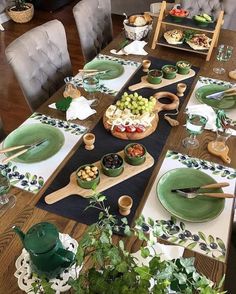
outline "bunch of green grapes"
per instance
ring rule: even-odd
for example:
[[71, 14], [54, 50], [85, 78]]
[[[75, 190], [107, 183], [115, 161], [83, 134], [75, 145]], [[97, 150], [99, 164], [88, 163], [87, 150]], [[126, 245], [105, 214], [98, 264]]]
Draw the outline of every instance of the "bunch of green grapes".
[[132, 94], [127, 94], [129, 93], [125, 92], [124, 93], [121, 98], [121, 99], [116, 102], [116, 106], [121, 110], [128, 109], [135, 115], [140, 115], [146, 112], [151, 113], [153, 110], [156, 103], [156, 99], [152, 96], [148, 99], [143, 97], [136, 92]]

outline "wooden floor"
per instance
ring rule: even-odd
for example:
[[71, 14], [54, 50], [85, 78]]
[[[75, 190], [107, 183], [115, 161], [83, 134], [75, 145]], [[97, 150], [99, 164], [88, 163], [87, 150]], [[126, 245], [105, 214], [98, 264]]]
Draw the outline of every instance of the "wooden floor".
[[[11, 69], [6, 60], [5, 55], [5, 48], [15, 39], [27, 31], [50, 20], [57, 19], [63, 23], [65, 27], [70, 55], [74, 74], [83, 66], [84, 62], [80, 47], [79, 39], [72, 11], [73, 6], [78, 2], [77, 0], [52, 13], [43, 11], [36, 10], [33, 20], [25, 24], [19, 24], [9, 21], [3, 24], [5, 31], [0, 33], [1, 38], [0, 43], [0, 91], [1, 95], [0, 102], [0, 115], [3, 121], [5, 132], [8, 133], [14, 129], [28, 117], [30, 113], [30, 111], [24, 99], [24, 97]], [[112, 15], [114, 36], [118, 34], [122, 29], [122, 17], [117, 15]]]

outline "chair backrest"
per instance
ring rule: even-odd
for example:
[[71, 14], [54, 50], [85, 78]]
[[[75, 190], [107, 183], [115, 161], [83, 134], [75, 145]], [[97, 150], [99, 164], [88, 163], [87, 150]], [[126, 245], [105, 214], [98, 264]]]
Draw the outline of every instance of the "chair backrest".
[[206, 13], [211, 15], [216, 19], [220, 10], [224, 10], [224, 21], [223, 28], [236, 29], [236, 20], [235, 22], [236, 15], [236, 1], [234, 0], [185, 0], [181, 0], [180, 2], [182, 7], [190, 11], [189, 17], [190, 16], [191, 17], [197, 14], [202, 13]]
[[67, 47], [67, 43], [65, 31], [63, 24], [57, 20], [52, 20], [27, 32], [15, 40], [7, 47], [5, 52], [7, 59], [13, 70], [19, 83], [28, 104], [33, 111], [38, 107], [62, 86], [64, 82], [64, 78], [71, 75], [72, 71], [70, 59]]
[[77, 28], [79, 35], [82, 52], [85, 60], [87, 62], [94, 58], [112, 39], [113, 32], [112, 31], [111, 8], [110, 0], [82, 0], [77, 3], [73, 8], [73, 12]]

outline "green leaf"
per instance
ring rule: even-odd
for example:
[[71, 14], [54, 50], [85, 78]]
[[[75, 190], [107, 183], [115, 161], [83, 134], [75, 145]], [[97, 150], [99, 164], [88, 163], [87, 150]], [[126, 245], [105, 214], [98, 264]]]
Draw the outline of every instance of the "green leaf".
[[100, 243], [105, 243], [109, 244], [110, 243], [110, 239], [109, 238], [105, 232], [102, 232], [101, 237], [98, 239], [102, 242]]
[[100, 195], [97, 199], [97, 202], [102, 202], [107, 198], [103, 195]]
[[211, 235], [209, 235], [208, 238], [209, 243], [214, 243], [215, 241], [214, 237]]
[[148, 280], [148, 282], [151, 277], [150, 273], [149, 272], [149, 267], [147, 266], [144, 266], [140, 267], [136, 267], [135, 266], [134, 271], [140, 275], [141, 279], [147, 280]]
[[154, 226], [155, 222], [154, 224], [154, 220], [149, 217], [148, 217], [147, 221], [150, 226]]
[[66, 97], [68, 98], [63, 98], [57, 101], [56, 104], [56, 108], [61, 111], [65, 111], [64, 112], [68, 110], [72, 101], [72, 98], [70, 97]]
[[182, 222], [180, 222], [180, 228], [183, 230], [185, 230], [185, 224]]
[[124, 261], [120, 263], [116, 266], [116, 270], [121, 273], [125, 273], [127, 271], [128, 267], [127, 263]]
[[192, 250], [194, 247], [195, 249], [195, 247], [197, 244], [197, 242], [193, 242], [189, 244], [188, 243], [187, 249], [188, 249]]
[[129, 226], [127, 225], [126, 225], [124, 230], [124, 234], [128, 236], [131, 236], [132, 233]]
[[143, 258], [147, 258], [150, 254], [150, 252], [148, 248], [146, 247], [142, 247], [141, 250], [141, 255]]
[[175, 225], [177, 223], [177, 219], [173, 216], [171, 216], [171, 220]]
[[123, 251], [124, 249], [124, 244], [123, 240], [119, 240], [119, 243], [118, 243], [121, 250]]
[[29, 180], [31, 176], [32, 175], [28, 172], [26, 172], [25, 175], [25, 177]]
[[174, 273], [174, 277], [178, 280], [179, 284], [182, 285], [186, 284], [187, 279], [187, 275], [182, 273]]
[[206, 237], [204, 233], [200, 231], [199, 230], [198, 234], [200, 238], [206, 242]]
[[216, 241], [219, 246], [222, 250], [226, 251], [226, 248], [224, 243], [223, 240], [217, 237], [216, 236]]
[[123, 224], [128, 224], [128, 222], [127, 218], [122, 218], [121, 221]]

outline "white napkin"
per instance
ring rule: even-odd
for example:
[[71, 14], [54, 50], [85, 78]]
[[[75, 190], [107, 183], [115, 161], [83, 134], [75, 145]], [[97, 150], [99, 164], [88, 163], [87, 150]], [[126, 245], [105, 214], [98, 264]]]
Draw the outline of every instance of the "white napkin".
[[119, 51], [117, 53], [115, 49], [110, 50], [111, 53], [117, 55], [127, 55], [131, 54], [136, 55], [145, 55], [149, 54], [144, 50], [144, 47], [147, 43], [148, 42], [136, 40], [134, 41], [123, 48]]
[[[205, 104], [200, 104], [196, 105], [191, 105], [187, 106], [186, 112], [188, 113], [195, 114], [200, 114], [198, 115], [205, 114], [208, 118], [208, 120], [205, 127], [206, 130], [210, 130], [214, 132], [216, 132], [217, 128], [216, 123], [216, 113], [213, 109], [213, 108]], [[235, 136], [236, 136], [236, 131], [232, 129], [229, 129], [232, 131], [232, 135]]]
[[[93, 100], [87, 100], [85, 97], [81, 96], [80, 97], [73, 99], [70, 105], [70, 106], [66, 112], [66, 120], [71, 120], [78, 119], [83, 120], [97, 112], [89, 106], [95, 101]], [[49, 105], [50, 108], [56, 109], [56, 107], [55, 103]]]
[[[166, 260], [176, 259], [181, 257], [183, 256], [184, 248], [184, 247], [172, 245], [166, 245], [158, 243], [157, 243], [151, 247], [147, 247], [153, 256], [155, 253], [160, 254], [161, 261]], [[147, 266], [151, 258], [150, 257], [144, 258], [141, 256], [141, 252], [140, 250], [135, 253], [132, 254], [132, 256], [137, 258], [138, 259], [137, 263], [140, 267], [142, 264]], [[155, 248], [155, 252], [154, 250]]]

